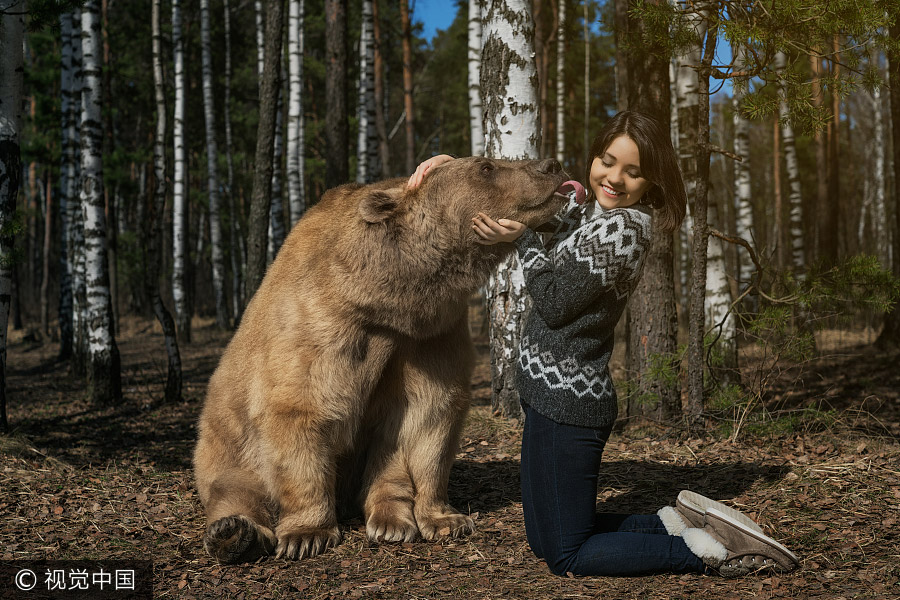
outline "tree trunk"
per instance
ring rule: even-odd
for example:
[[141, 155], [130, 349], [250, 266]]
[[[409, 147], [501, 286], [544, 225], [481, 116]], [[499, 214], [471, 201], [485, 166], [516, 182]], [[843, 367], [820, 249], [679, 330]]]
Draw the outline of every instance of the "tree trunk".
[[615, 66], [614, 71], [616, 96], [616, 111], [619, 112], [627, 109], [629, 105], [629, 84], [628, 63], [631, 58], [626, 56], [625, 49], [625, 41], [628, 36], [628, 29], [630, 20], [628, 16], [628, 0], [614, 0], [615, 20]]
[[565, 164], [565, 66], [566, 0], [558, 0], [558, 16], [556, 45], [557, 49], [556, 80], [556, 157], [560, 164]]
[[[114, 188], [112, 195], [107, 185], [103, 189], [105, 211], [107, 222], [107, 251], [110, 295], [110, 300], [112, 311], [112, 328], [114, 335], [118, 331], [119, 323], [118, 248], [117, 216], [119, 208], [116, 201], [120, 199]], [[102, 65], [103, 72], [102, 87], [103, 91], [102, 102], [104, 106], [112, 106], [111, 71], [110, 50], [108, 33], [109, 25], [108, 13], [109, 9], [109, 0], [101, 0], [101, 28], [103, 60]], [[103, 115], [103, 147], [102, 151], [105, 155], [114, 149], [114, 135], [113, 110], [106, 110]]]
[[240, 236], [240, 228], [241, 216], [238, 211], [235, 201], [233, 142], [232, 136], [231, 107], [232, 50], [231, 45], [231, 12], [229, 0], [223, 0], [225, 47], [225, 69], [224, 110], [226, 145], [227, 179], [227, 193], [228, 209], [230, 217], [229, 230], [230, 260], [232, 279], [232, 309], [235, 329], [239, 323], [243, 309], [242, 270], [242, 265], [244, 257], [241, 251]]
[[200, 0], [201, 29], [202, 79], [204, 113], [206, 134], [209, 222], [212, 271], [212, 279], [216, 311], [216, 326], [222, 329], [228, 329], [229, 321], [225, 292], [225, 264], [221, 224], [218, 170], [217, 164], [218, 152], [215, 131], [215, 114], [212, 77], [212, 58], [211, 54], [209, 0]]
[[[782, 95], [779, 105], [782, 144], [784, 149], [786, 166], [785, 173], [790, 189], [788, 198], [789, 210], [789, 231], [791, 255], [791, 265], [798, 276], [802, 276], [805, 270], [805, 260], [803, 226], [802, 195], [796, 145], [787, 101]], [[786, 68], [786, 58], [784, 53], [780, 52], [776, 54], [776, 68], [780, 70]], [[830, 212], [837, 213], [836, 209], [832, 208]]]
[[159, 321], [163, 331], [168, 360], [167, 376], [165, 390], [165, 402], [173, 402], [181, 400], [182, 378], [181, 363], [174, 320], [164, 305], [160, 293], [159, 271], [162, 258], [163, 217], [167, 184], [165, 147], [167, 126], [167, 110], [161, 51], [161, 0], [152, 0], [152, 35], [153, 69], [157, 117], [154, 144], [154, 171], [156, 187], [153, 199], [150, 203], [145, 226], [141, 228], [146, 232], [147, 265], [146, 282], [154, 313]]
[[270, 210], [276, 116], [278, 100], [282, 44], [283, 14], [283, 3], [279, 0], [267, 0], [266, 13], [265, 57], [263, 74], [260, 87], [260, 112], [255, 159], [255, 168], [248, 229], [248, 251], [246, 281], [246, 294], [249, 299], [259, 286], [265, 273], [266, 266], [267, 236]]
[[779, 268], [785, 268], [789, 261], [786, 240], [784, 234], [785, 229], [784, 224], [783, 195], [782, 191], [783, 185], [781, 150], [781, 132], [779, 120], [775, 118], [773, 130], [773, 179], [774, 197], [773, 208], [774, 218], [771, 239], [774, 240], [776, 263]]
[[587, 168], [590, 158], [590, 90], [590, 69], [591, 43], [589, 23], [589, 1], [585, 0], [583, 7], [584, 61], [584, 101], [583, 124], [583, 162]]
[[82, 70], [83, 76], [81, 134], [81, 206], [84, 217], [85, 281], [87, 304], [87, 328], [91, 363], [90, 378], [91, 394], [94, 402], [104, 404], [119, 401], [121, 397], [121, 382], [120, 359], [113, 331], [107, 250], [106, 227], [102, 172], [102, 88], [100, 18], [98, 0], [88, 0], [82, 14]]
[[[839, 148], [840, 126], [840, 98], [839, 94], [832, 92], [831, 97], [831, 118], [828, 129], [827, 148], [828, 180], [828, 192], [831, 198], [840, 198], [840, 157]], [[839, 231], [840, 203], [829, 202], [821, 213], [820, 254], [817, 258], [822, 261], [824, 265], [831, 266], [837, 263], [839, 239]], [[834, 59], [832, 63], [832, 77], [836, 78], [840, 77], [840, 68], [839, 40], [835, 36], [833, 42]], [[790, 177], [790, 166], [788, 166], [788, 177]], [[784, 146], [787, 153], [787, 139]]]
[[191, 339], [192, 296], [189, 284], [190, 278], [189, 207], [187, 183], [188, 179], [185, 139], [186, 93], [186, 79], [184, 57], [184, 40], [182, 32], [182, 23], [181, 0], [172, 0], [172, 36], [174, 67], [174, 86], [175, 90], [173, 128], [174, 163], [173, 184], [173, 264], [172, 287], [178, 332], [183, 343], [190, 343]]
[[[533, 18], [535, 25], [534, 43], [536, 68], [538, 82], [540, 111], [540, 131], [541, 135], [540, 156], [545, 157], [551, 155], [553, 141], [550, 135], [550, 119], [551, 113], [549, 105], [549, 70], [551, 42], [555, 38], [556, 30], [556, 24], [558, 16], [552, 0], [532, 0]], [[485, 4], [482, 0], [482, 13]]]
[[402, 40], [402, 48], [404, 95], [406, 144], [405, 165], [407, 173], [413, 173], [416, 167], [415, 156], [415, 124], [413, 96], [412, 54], [411, 43], [411, 17], [409, 13], [408, 0], [400, 0], [400, 5]]
[[[893, 272], [896, 277], [900, 277], [900, 51], [892, 51], [888, 50], [888, 70], [892, 144], [893, 148], [894, 214], [895, 221], [894, 225], [892, 257]], [[893, 309], [886, 315], [883, 329], [876, 341], [876, 346], [883, 349], [888, 349], [900, 347], [900, 303], [894, 305]], [[900, 38], [900, 22], [895, 22], [890, 29], [890, 37], [895, 40]]]
[[267, 256], [269, 264], [274, 260], [284, 241], [285, 233], [283, 200], [282, 195], [282, 160], [284, 152], [283, 135], [283, 110], [284, 88], [280, 83], [286, 79], [286, 71], [282, 63], [275, 115], [275, 129], [273, 147], [272, 175], [269, 230], [267, 248]]
[[68, 241], [69, 231], [69, 207], [73, 204], [75, 135], [74, 128], [74, 87], [72, 13], [64, 13], [60, 18], [61, 40], [60, 108], [61, 120], [59, 202], [59, 209], [61, 226], [59, 235], [60, 245], [60, 260], [58, 321], [60, 340], [59, 359], [68, 360], [72, 357], [74, 338], [73, 324], [72, 283], [72, 271], [69, 259]]
[[[674, 259], [673, 234], [660, 230], [658, 220], [654, 219], [650, 248], [642, 276], [629, 302], [626, 325], [628, 333], [627, 368], [633, 390], [637, 397], [650, 397], [658, 399], [658, 416], [663, 420], [681, 412], [680, 387], [678, 381], [665, 381], [644, 376], [651, 369], [655, 360], [662, 359], [667, 366], [676, 368], [678, 320], [674, 292]], [[628, 53], [626, 69], [628, 73], [628, 108], [650, 114], [663, 124], [670, 122], [669, 62], [661, 57], [660, 48], [656, 47], [640, 53]], [[642, 37], [642, 22], [628, 18], [628, 37], [638, 39]]]
[[288, 36], [289, 50], [289, 83], [287, 161], [287, 175], [288, 183], [290, 224], [292, 228], [305, 211], [305, 201], [303, 179], [304, 140], [302, 136], [303, 126], [303, 27], [305, 8], [305, 0], [289, 0]]
[[50, 336], [49, 319], [49, 291], [51, 246], [53, 216], [52, 205], [52, 186], [50, 180], [50, 168], [45, 171], [45, 179], [44, 190], [45, 194], [44, 211], [44, 229], [42, 253], [42, 279], [40, 288], [41, 324], [41, 335]]
[[385, 95], [384, 91], [385, 85], [381, 29], [379, 14], [379, 0], [373, 0], [373, 25], [374, 47], [374, 88], [376, 107], [376, 124], [379, 140], [379, 160], [381, 167], [382, 178], [387, 178], [391, 176], [389, 143], [386, 125], [385, 108]]
[[[484, 16], [483, 43], [480, 83], [485, 123], [485, 155], [494, 158], [517, 159], [535, 158], [539, 157], [538, 103], [533, 46], [534, 27], [529, 0], [489, 0]], [[520, 266], [514, 253], [492, 275], [487, 287], [486, 300], [490, 317], [490, 335], [492, 382], [492, 406], [495, 412], [508, 417], [521, 418], [521, 410], [514, 382], [519, 341], [529, 303]]]
[[348, 150], [349, 146], [348, 112], [346, 98], [347, 64], [347, 0], [325, 0], [326, 58], [326, 176], [325, 181], [327, 189], [349, 182]]
[[[810, 250], [812, 258], [820, 256], [823, 243], [821, 239], [822, 222], [828, 217], [826, 213], [834, 211], [834, 205], [829, 200], [828, 158], [827, 139], [827, 131], [818, 130], [814, 135], [816, 170], [816, 192], [815, 213], [818, 218], [810, 220], [814, 226], [813, 241], [813, 246]], [[811, 85], [812, 100], [815, 107], [820, 108], [824, 103], [824, 91], [820, 81], [823, 73], [822, 59], [814, 53], [809, 55], [812, 74]]]
[[473, 156], [484, 156], [484, 138], [483, 115], [481, 102], [480, 83], [482, 36], [482, 16], [483, 0], [468, 0], [468, 95], [469, 105], [470, 137], [471, 138], [470, 151]]
[[706, 351], [704, 340], [706, 317], [704, 309], [707, 279], [708, 224], [707, 219], [710, 160], [709, 138], [709, 68], [712, 63], [717, 35], [718, 25], [714, 23], [707, 28], [703, 53], [700, 63], [698, 82], [699, 111], [696, 132], [696, 181], [692, 208], [693, 236], [691, 287], [688, 352], [688, 412], [695, 418], [705, 410], [704, 368]]
[[[740, 113], [740, 105], [749, 84], [746, 80], [735, 81], [733, 89], [733, 101], [734, 153], [743, 160], [733, 161], [734, 179], [734, 194], [737, 212], [737, 235], [751, 243], [755, 242], [754, 235], [753, 211], [751, 201], [751, 180], [749, 134], [749, 123]], [[738, 247], [738, 290], [742, 293], [750, 283], [755, 269], [749, 253], [744, 247]], [[733, 54], [736, 68], [741, 69], [744, 62], [744, 48], [742, 44], [733, 44]]]
[[373, 182], [379, 177], [380, 170], [377, 164], [378, 158], [378, 135], [376, 127], [376, 106], [374, 88], [374, 38], [373, 5], [372, 0], [363, 0], [361, 30], [359, 48], [359, 57], [360, 73], [358, 91], [358, 121], [356, 182], [364, 184]]
[[23, 80], [24, 64], [23, 43], [25, 31], [25, 15], [20, 11], [18, 14], [0, 14], [0, 432], [8, 433], [6, 368], [7, 350], [7, 336], [12, 284], [13, 248], [14, 241], [12, 224], [15, 218], [17, 198], [19, 192], [21, 171], [21, 158], [20, 133], [23, 120]]

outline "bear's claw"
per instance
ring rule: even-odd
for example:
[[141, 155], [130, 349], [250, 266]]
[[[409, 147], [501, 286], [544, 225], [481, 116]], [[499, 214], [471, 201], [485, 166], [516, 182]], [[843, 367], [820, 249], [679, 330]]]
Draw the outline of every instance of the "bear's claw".
[[244, 561], [250, 561], [271, 553], [273, 545], [271, 540], [264, 534], [252, 520], [240, 514], [219, 519], [208, 526], [203, 541], [204, 547], [209, 554], [220, 563], [234, 563]]
[[276, 558], [297, 559], [311, 558], [320, 554], [329, 548], [336, 546], [340, 543], [342, 536], [338, 527], [331, 528], [306, 528], [278, 534], [278, 542], [275, 552]]

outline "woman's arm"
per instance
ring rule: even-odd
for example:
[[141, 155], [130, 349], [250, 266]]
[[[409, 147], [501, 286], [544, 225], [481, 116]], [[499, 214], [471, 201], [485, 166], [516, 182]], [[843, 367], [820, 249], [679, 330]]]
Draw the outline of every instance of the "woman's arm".
[[454, 159], [453, 157], [445, 154], [441, 155], [438, 155], [428, 159], [419, 164], [415, 172], [410, 177], [407, 183], [407, 189], [415, 189], [422, 181], [429, 170], [435, 167]]

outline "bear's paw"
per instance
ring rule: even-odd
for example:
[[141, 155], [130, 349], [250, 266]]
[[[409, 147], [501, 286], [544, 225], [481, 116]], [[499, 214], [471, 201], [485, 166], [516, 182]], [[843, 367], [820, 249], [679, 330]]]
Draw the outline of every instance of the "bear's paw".
[[251, 562], [262, 556], [270, 554], [275, 546], [271, 531], [258, 525], [246, 516], [235, 515], [216, 520], [208, 526], [203, 541], [205, 550], [218, 562], [227, 564], [241, 562]]
[[341, 532], [337, 526], [320, 528], [304, 527], [296, 527], [284, 529], [279, 525], [277, 533], [278, 542], [275, 551], [276, 558], [296, 559], [311, 558], [320, 554], [326, 550], [339, 544], [342, 538]]
[[418, 529], [411, 512], [408, 516], [385, 510], [378, 510], [368, 517], [366, 524], [367, 535], [369, 539], [375, 542], [412, 542], [417, 537]]
[[433, 541], [442, 538], [450, 537], [455, 538], [465, 536], [474, 532], [475, 528], [473, 520], [468, 516], [453, 512], [451, 513], [443, 513], [426, 517], [419, 519], [419, 529], [423, 538], [429, 541]]

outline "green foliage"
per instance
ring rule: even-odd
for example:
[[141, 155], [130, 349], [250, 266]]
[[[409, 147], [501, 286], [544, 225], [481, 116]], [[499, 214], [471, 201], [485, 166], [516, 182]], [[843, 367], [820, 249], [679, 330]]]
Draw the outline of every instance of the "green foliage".
[[[741, 102], [740, 111], [745, 117], [755, 119], [777, 114], [779, 101], [785, 98], [790, 110], [790, 121], [800, 134], [822, 130], [828, 122], [827, 108], [814, 106], [810, 79], [804, 75], [804, 65], [811, 54], [841, 65], [839, 76], [822, 76], [820, 83], [825, 91], [843, 98], [861, 87], [869, 90], [884, 84], [872, 60], [873, 53], [888, 49], [900, 50], [900, 41], [891, 39], [886, 30], [900, 12], [899, 0], [728, 0], [716, 2], [676, 3], [637, 0], [632, 6], [630, 15], [644, 22], [644, 38], [630, 41], [632, 49], [657, 47], [666, 59], [676, 51], [699, 44], [697, 21], [702, 21], [706, 28], [715, 28], [720, 42], [741, 46], [746, 52], [746, 63], [742, 65], [714, 63], [706, 75], [716, 79], [732, 79], [750, 92]], [[775, 55], [784, 51], [790, 63], [784, 71], [775, 68]], [[759, 93], [770, 84], [779, 87], [783, 91], [773, 96]], [[835, 39], [840, 43], [837, 48], [832, 47]]]

